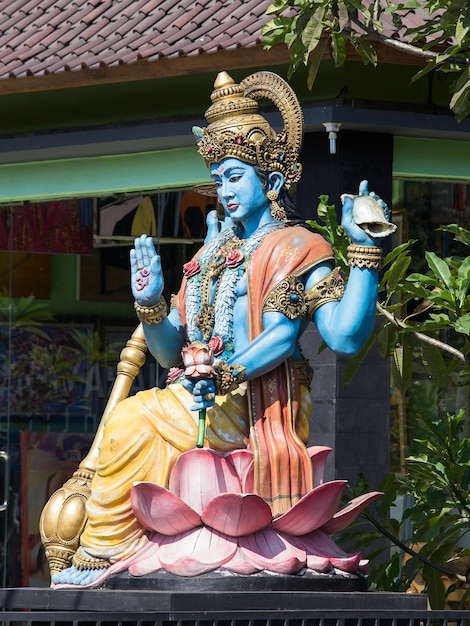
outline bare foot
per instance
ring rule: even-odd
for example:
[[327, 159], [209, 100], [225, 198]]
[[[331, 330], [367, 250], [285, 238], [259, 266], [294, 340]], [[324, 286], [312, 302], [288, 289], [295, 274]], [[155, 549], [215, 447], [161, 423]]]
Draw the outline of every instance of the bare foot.
[[[74, 566], [70, 567], [52, 575], [51, 579], [53, 586], [71, 585], [78, 586], [92, 586], [94, 582], [102, 578], [106, 571], [106, 569], [79, 569]], [[81, 549], [83, 554], [87, 556], [85, 552]]]

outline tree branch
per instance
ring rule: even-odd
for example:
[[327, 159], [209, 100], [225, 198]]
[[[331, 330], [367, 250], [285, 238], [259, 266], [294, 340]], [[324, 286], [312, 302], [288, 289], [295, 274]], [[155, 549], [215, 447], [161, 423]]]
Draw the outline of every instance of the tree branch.
[[[355, 16], [350, 14], [350, 21], [360, 28], [363, 29], [369, 38], [380, 42], [387, 46], [408, 54], [429, 60], [436, 60], [439, 55], [437, 52], [422, 49], [411, 44], [385, 36], [374, 29], [366, 26], [359, 20]], [[456, 57], [452, 56], [447, 58], [446, 61], [460, 66], [466, 66], [470, 65], [470, 58], [466, 57]]]
[[416, 558], [424, 564], [440, 572], [440, 573], [456, 579], [464, 583], [469, 583], [470, 581], [466, 576], [459, 574], [449, 569], [431, 561], [424, 557], [401, 541], [400, 539], [392, 534], [369, 513], [365, 510], [363, 513], [365, 518], [381, 533], [388, 539], [397, 546], [412, 557]]
[[[460, 351], [439, 340], [417, 331], [412, 331], [415, 336], [420, 340], [434, 346], [451, 354], [468, 365], [466, 356]], [[410, 329], [410, 326], [397, 318], [381, 305], [378, 301], [376, 305], [378, 312], [389, 321], [397, 328], [402, 330], [406, 329]]]

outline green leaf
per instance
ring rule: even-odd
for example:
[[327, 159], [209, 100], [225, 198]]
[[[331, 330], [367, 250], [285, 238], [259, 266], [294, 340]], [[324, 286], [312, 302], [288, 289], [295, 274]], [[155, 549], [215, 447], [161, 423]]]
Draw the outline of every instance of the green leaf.
[[384, 260], [384, 265], [388, 265], [390, 263], [398, 256], [403, 253], [409, 254], [409, 249], [417, 240], [410, 240], [396, 247], [389, 252], [386, 256]]
[[423, 354], [428, 372], [430, 373], [431, 377], [439, 387], [443, 386], [447, 381], [448, 374], [447, 370], [447, 366], [440, 350], [435, 346], [425, 342], [422, 345]]
[[470, 247], [470, 231], [457, 224], [451, 224], [447, 225], [441, 226], [437, 230], [453, 233], [456, 241], [463, 243], [469, 247]]
[[424, 68], [420, 70], [415, 74], [411, 78], [410, 82], [413, 83], [420, 79], [436, 68], [436, 61], [434, 60], [429, 60]]
[[335, 67], [339, 67], [343, 65], [346, 59], [346, 38], [341, 34], [332, 33], [331, 37], [332, 55], [335, 63]]
[[460, 78], [457, 81], [453, 89], [453, 95], [450, 102], [450, 108], [454, 113], [458, 121], [463, 120], [466, 116], [470, 114], [470, 68], [466, 68], [461, 74]]
[[309, 19], [305, 27], [302, 31], [301, 38], [302, 44], [305, 46], [307, 57], [313, 49], [318, 45], [323, 29], [323, 19], [325, 12], [325, 6], [319, 6]]
[[357, 370], [374, 343], [376, 339], [376, 334], [372, 333], [359, 352], [348, 360], [344, 370], [343, 381], [345, 386], [349, 385]]
[[470, 281], [470, 255], [461, 262], [458, 268], [457, 273], [457, 277], [456, 284], [460, 292], [461, 304], [463, 305], [465, 296], [468, 290], [469, 285]]
[[456, 21], [455, 27], [455, 37], [457, 44], [459, 47], [463, 45], [466, 38], [469, 32], [469, 26], [465, 24], [461, 18]]
[[342, 0], [337, 0], [338, 20], [339, 31], [343, 31], [348, 24], [349, 20], [349, 13], [344, 1]]
[[444, 260], [439, 258], [434, 252], [427, 251], [425, 254], [426, 259], [430, 268], [439, 279], [444, 283], [446, 287], [450, 288], [451, 284], [451, 273], [449, 268], [447, 264]]
[[324, 51], [327, 43], [327, 39], [325, 38], [320, 40], [319, 44], [317, 46], [310, 55], [309, 60], [307, 83], [308, 90], [311, 90], [315, 81], [318, 72], [323, 56]]
[[470, 335], [470, 313], [467, 313], [456, 320], [452, 325], [457, 332], [466, 335]]
[[410, 256], [401, 256], [390, 267], [384, 274], [384, 283], [386, 286], [388, 292], [394, 292], [397, 288], [398, 284], [402, 281], [405, 276], [410, 264], [412, 260]]
[[426, 288], [412, 282], [409, 282], [409, 277], [404, 284], [403, 287], [405, 291], [413, 296], [418, 299], [423, 299], [428, 298], [429, 292]]
[[290, 6], [290, 4], [289, 0], [274, 0], [274, 2], [265, 10], [265, 14], [268, 15], [275, 13], [280, 13], [282, 12]]
[[351, 37], [350, 40], [352, 44], [361, 57], [363, 61], [366, 65], [370, 63], [375, 66], [377, 65], [377, 55], [375, 50], [372, 44], [368, 40], [358, 37]]

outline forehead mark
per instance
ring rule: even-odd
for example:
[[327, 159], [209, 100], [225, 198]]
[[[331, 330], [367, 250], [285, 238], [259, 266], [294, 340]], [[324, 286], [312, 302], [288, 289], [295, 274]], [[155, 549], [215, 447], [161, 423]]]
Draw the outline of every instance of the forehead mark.
[[214, 168], [212, 171], [212, 175], [222, 176], [225, 170], [225, 166], [222, 164], [218, 165], [220, 166]]

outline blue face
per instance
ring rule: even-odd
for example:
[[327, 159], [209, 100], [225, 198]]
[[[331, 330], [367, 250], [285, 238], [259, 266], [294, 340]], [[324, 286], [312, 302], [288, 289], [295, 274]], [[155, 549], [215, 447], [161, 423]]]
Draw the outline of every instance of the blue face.
[[262, 217], [269, 213], [270, 205], [261, 182], [255, 172], [254, 167], [234, 158], [226, 158], [220, 163], [211, 165], [211, 176], [215, 183], [219, 199], [227, 216], [244, 224]]

